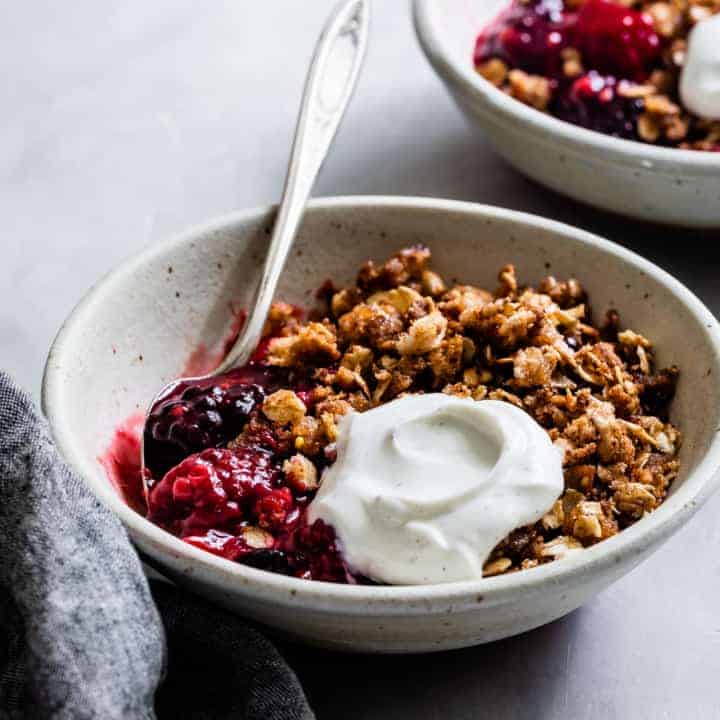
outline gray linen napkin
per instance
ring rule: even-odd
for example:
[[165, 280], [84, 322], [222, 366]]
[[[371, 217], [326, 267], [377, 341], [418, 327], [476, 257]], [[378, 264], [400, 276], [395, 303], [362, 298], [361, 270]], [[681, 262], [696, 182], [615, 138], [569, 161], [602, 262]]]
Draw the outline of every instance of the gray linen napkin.
[[0, 371], [0, 718], [70, 718], [74, 720], [126, 718], [226, 718], [254, 720], [311, 720], [313, 716], [297, 679], [268, 640], [253, 626], [163, 582], [149, 586], [138, 559], [118, 519], [95, 499], [58, 456], [44, 419], [38, 415], [30, 398]]

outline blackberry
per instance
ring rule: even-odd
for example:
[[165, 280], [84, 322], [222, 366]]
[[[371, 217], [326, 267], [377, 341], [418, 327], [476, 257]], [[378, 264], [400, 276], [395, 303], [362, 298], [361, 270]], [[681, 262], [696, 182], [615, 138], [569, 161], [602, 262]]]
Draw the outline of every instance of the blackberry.
[[261, 404], [267, 394], [274, 391], [281, 384], [284, 374], [275, 368], [248, 366], [211, 379], [179, 383], [153, 407], [146, 423], [144, 439], [146, 466], [154, 478], [160, 478], [171, 468], [190, 455], [204, 449], [221, 447], [239, 435], [252, 412]]
[[249, 553], [242, 558], [242, 563], [255, 568], [288, 575], [292, 574], [289, 561], [287, 554], [282, 551], [273, 549], [262, 549]]
[[557, 93], [551, 109], [553, 114], [559, 118], [582, 127], [620, 138], [637, 139], [637, 120], [644, 108], [644, 101], [640, 98], [627, 98], [617, 92], [621, 82], [612, 76], [603, 76], [593, 70], [575, 80], [571, 85]]
[[570, 43], [570, 38], [575, 18], [575, 13], [565, 12], [562, 0], [534, 0], [530, 2], [515, 2], [498, 16], [478, 38], [475, 50], [474, 62], [478, 65], [492, 58], [498, 58], [504, 61], [510, 66], [532, 74], [538, 74], [555, 79], [562, 75], [562, 52]]

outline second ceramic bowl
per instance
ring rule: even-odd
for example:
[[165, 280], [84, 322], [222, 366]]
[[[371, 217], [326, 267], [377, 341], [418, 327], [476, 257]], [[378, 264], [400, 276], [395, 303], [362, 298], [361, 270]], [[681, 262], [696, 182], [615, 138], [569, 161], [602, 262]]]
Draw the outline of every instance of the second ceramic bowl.
[[510, 0], [414, 0], [414, 15], [417, 34], [426, 55], [460, 107], [472, 122], [482, 128], [498, 152], [521, 172], [556, 191], [601, 208], [648, 221], [695, 227], [720, 227], [720, 153], [689, 151], [661, 147], [615, 138], [575, 126], [529, 107], [505, 94], [475, 72], [472, 59], [475, 40], [480, 31]]

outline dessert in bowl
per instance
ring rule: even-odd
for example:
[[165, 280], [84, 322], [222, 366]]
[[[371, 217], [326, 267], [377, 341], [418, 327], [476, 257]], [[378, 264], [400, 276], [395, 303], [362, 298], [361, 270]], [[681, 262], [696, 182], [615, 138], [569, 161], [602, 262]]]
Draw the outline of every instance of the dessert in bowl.
[[499, 152], [522, 172], [554, 189], [599, 207], [650, 221], [702, 227], [720, 226], [717, 200], [720, 195], [720, 157], [717, 152], [720, 135], [720, 96], [717, 85], [716, 37], [720, 28], [716, 3], [622, 3], [611, 0], [490, 0], [481, 3], [471, 0], [415, 0], [416, 29], [425, 53], [469, 118], [482, 127]]
[[[666, 486], [648, 508], [637, 506], [623, 518], [610, 509], [611, 499], [595, 498], [579, 473], [568, 511], [577, 513], [565, 530], [564, 518], [545, 519], [547, 537], [535, 541], [538, 547], [561, 537], [579, 550], [535, 557], [530, 542], [501, 545], [475, 579], [412, 585], [384, 585], [369, 565], [361, 568], [376, 584], [309, 581], [290, 557], [274, 555], [277, 566], [260, 569], [242, 563], [243, 545], [236, 543], [237, 558], [221, 557], [187, 540], [157, 526], [127, 505], [109, 481], [101, 461], [119, 423], [133, 413], [141, 413], [153, 390], [180, 373], [190, 351], [217, 338], [232, 320], [229, 303], [243, 306], [250, 294], [254, 268], [261, 258], [269, 212], [257, 211], [224, 218], [150, 250], [103, 281], [75, 311], [60, 334], [48, 361], [43, 401], [60, 448], [96, 494], [120, 516], [141, 552], [178, 582], [295, 637], [336, 648], [388, 651], [414, 651], [459, 647], [514, 634], [565, 614], [635, 565], [686, 520], [712, 490], [717, 464], [718, 388], [706, 378], [720, 371], [717, 324], [710, 313], [682, 286], [649, 263], [620, 248], [575, 229], [513, 212], [447, 201], [357, 198], [313, 202], [280, 288], [286, 326], [266, 348], [277, 357], [301, 357], [298, 337], [318, 320], [299, 320], [289, 306], [312, 307], [314, 290], [331, 278], [337, 289], [354, 287], [356, 268], [372, 258], [382, 262], [396, 247], [423, 245], [434, 249], [433, 270], [447, 285], [444, 291], [431, 283], [423, 296], [422, 276], [404, 278], [397, 287], [366, 289], [386, 293], [404, 287], [441, 307], [452, 286], [495, 287], [496, 269], [511, 260], [517, 263], [517, 276], [537, 288], [546, 276], [580, 277], [601, 326], [604, 309], [620, 308], [625, 331], [607, 327], [622, 364], [631, 373], [643, 363], [641, 335], [652, 339], [657, 367], [681, 367], [680, 384], [662, 435], [632, 412], [621, 425], [651, 434], [655, 443], [673, 442], [673, 425], [683, 429], [678, 466], [667, 465], [657, 480]], [[379, 384], [341, 361], [351, 346], [340, 344], [330, 364], [312, 361], [326, 376], [309, 390], [305, 381], [267, 388], [247, 433], [238, 456], [245, 463], [252, 433], [268, 443], [262, 429], [284, 430], [292, 443], [282, 458], [267, 461], [290, 482], [289, 494], [298, 501], [301, 482], [317, 483], [325, 450], [297, 452], [318, 439], [320, 423], [343, 434], [342, 419], [319, 403], [361, 402], [363, 380], [376, 392]], [[457, 419], [455, 407], [494, 402], [514, 410], [510, 396], [527, 397], [533, 358], [510, 362], [499, 352], [498, 382], [482, 379], [479, 363], [462, 366], [462, 381], [440, 383], [423, 397], [453, 400], [445, 411]], [[234, 537], [250, 533], [249, 546], [277, 538], [277, 504], [258, 510]], [[521, 293], [507, 267], [495, 303], [514, 303]], [[348, 416], [360, 420], [406, 401], [398, 399]], [[546, 281], [543, 288], [560, 298], [572, 285]], [[320, 509], [316, 516], [336, 523], [341, 536], [349, 537], [342, 520]], [[327, 551], [318, 555], [320, 569], [336, 571]], [[469, 393], [494, 393], [492, 399], [460, 399]], [[666, 444], [660, 450], [669, 464], [676, 460]], [[633, 507], [618, 495], [620, 513]], [[175, 500], [188, 498], [185, 480]], [[394, 422], [378, 416], [376, 429]], [[601, 366], [588, 357], [587, 373]], [[441, 343], [459, 334], [450, 327]], [[416, 434], [399, 438], [404, 449]], [[317, 351], [328, 338], [311, 340]], [[314, 474], [298, 455], [313, 461]], [[410, 347], [412, 323], [404, 325]], [[430, 382], [427, 371], [413, 382]], [[172, 525], [178, 514], [159, 519]], [[222, 454], [226, 447], [199, 451]], [[316, 540], [329, 550], [328, 536]], [[579, 308], [579, 294], [567, 308]], [[208, 529], [228, 533], [228, 525]], [[401, 302], [396, 291], [387, 301]], [[666, 406], [666, 392], [656, 396]], [[291, 365], [278, 363], [282, 373]]]

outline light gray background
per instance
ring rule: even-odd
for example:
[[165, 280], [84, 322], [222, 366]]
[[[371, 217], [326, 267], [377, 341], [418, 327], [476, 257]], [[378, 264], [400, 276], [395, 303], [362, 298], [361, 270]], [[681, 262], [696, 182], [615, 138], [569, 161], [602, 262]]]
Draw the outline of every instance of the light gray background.
[[[74, 0], [68, 3], [27, 0], [5, 5], [0, 32], [0, 362], [37, 396], [45, 354], [57, 328], [84, 291], [122, 258], [187, 225], [219, 213], [274, 201], [279, 194], [306, 63], [331, 0], [306, 0]], [[654, 558], [565, 620], [517, 638], [471, 650], [409, 658], [374, 658], [331, 655], [297, 648], [284, 648], [308, 691], [320, 718], [568, 718], [639, 719], [720, 717], [720, 537], [718, 496]], [[421, 55], [414, 37], [405, 0], [376, 0], [372, 41], [360, 86], [316, 194], [380, 193], [434, 195], [481, 201], [537, 212], [589, 228], [643, 252], [687, 283], [717, 312], [720, 308], [718, 234], [680, 232], [640, 225], [581, 207], [523, 180], [494, 156], [479, 134], [466, 126]]]

